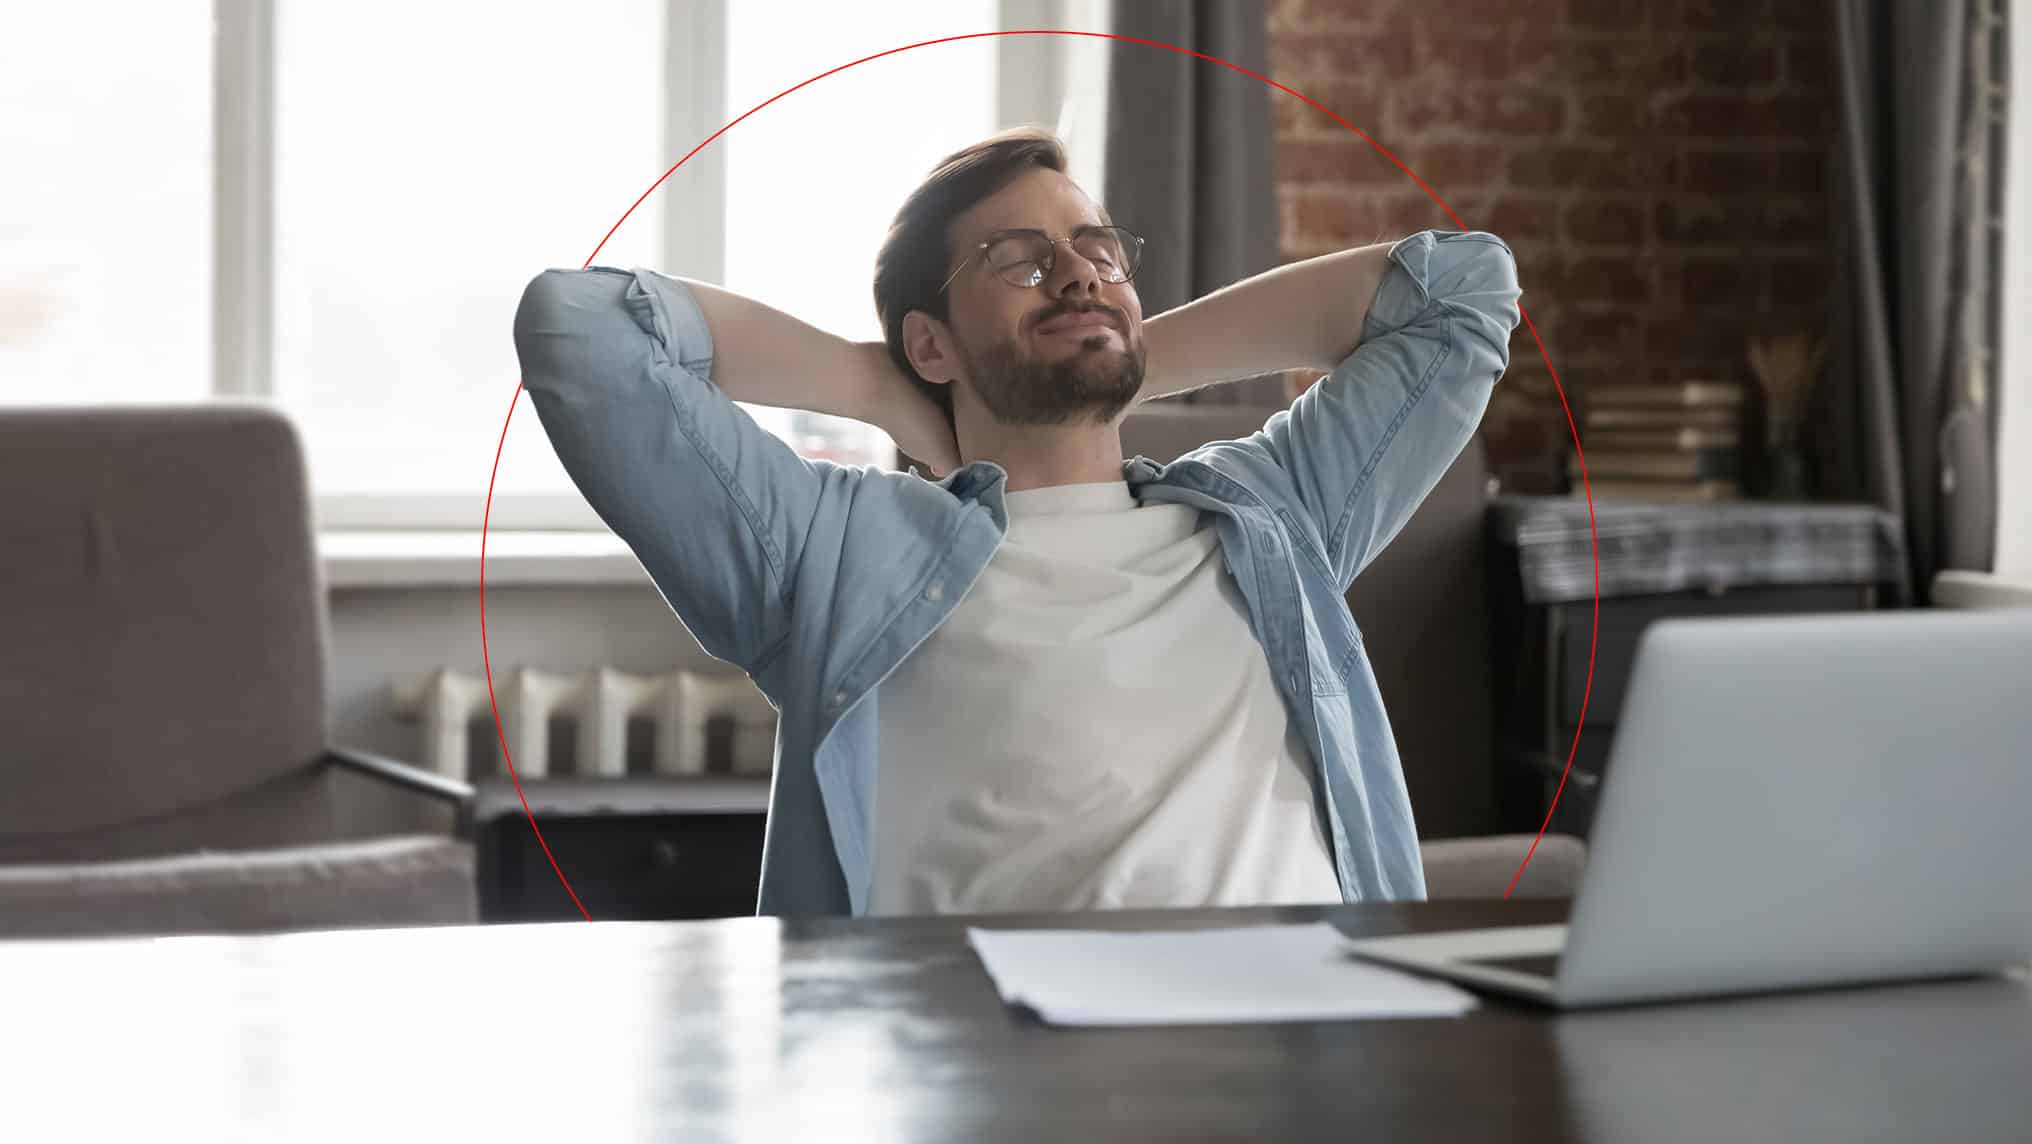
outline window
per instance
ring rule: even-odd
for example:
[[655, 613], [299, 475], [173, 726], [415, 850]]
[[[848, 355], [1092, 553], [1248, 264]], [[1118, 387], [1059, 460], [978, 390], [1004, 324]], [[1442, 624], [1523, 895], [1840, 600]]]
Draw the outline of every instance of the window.
[[[725, 284], [842, 337], [870, 341], [882, 337], [872, 303], [872, 269], [886, 227], [909, 190], [945, 155], [996, 130], [997, 41], [986, 39], [931, 46], [869, 62], [807, 87], [764, 109], [726, 136]], [[896, 0], [880, 5], [800, 5], [798, 38], [784, 37], [780, 4], [731, 4], [727, 28], [728, 118], [830, 67], [909, 43], [995, 27], [995, 0]], [[850, 462], [894, 459], [894, 443], [871, 425], [788, 410], [743, 405], [760, 422], [799, 445], [802, 452]]]
[[204, 5], [134, 4], [121, 12], [121, 35], [107, 35], [105, 13], [90, 5], [44, 4], [12, 11], [0, 41], [0, 150], [8, 167], [0, 189], [0, 402], [45, 404], [140, 400], [166, 402], [202, 399], [211, 389], [212, 262], [209, 236], [212, 184], [211, 18]]
[[[603, 232], [663, 168], [663, 6], [653, 3], [434, 2], [282, 0], [275, 19], [273, 395], [302, 427], [317, 488], [324, 496], [436, 498], [484, 490], [518, 373], [508, 326], [524, 283], [541, 268], [580, 264]], [[500, 466], [496, 495], [567, 493], [572, 489], [526, 400], [518, 407]], [[662, 266], [661, 214], [641, 209], [606, 244], [602, 264]]]
[[[121, 36], [104, 36], [105, 13], [89, 5], [39, 5], [34, 33], [0, 42], [0, 139], [14, 163], [0, 220], [0, 402], [200, 400], [217, 393], [276, 401], [304, 433], [321, 527], [476, 527], [516, 374], [508, 323], [523, 284], [540, 268], [581, 264], [610, 224], [678, 157], [735, 114], [827, 68], [911, 42], [1002, 27], [1105, 27], [1104, 0], [914, 0], [868, 7], [797, 0], [612, 0], [598, 3], [218, 0], [213, 4], [123, 6]], [[1097, 191], [1105, 41], [1013, 36], [929, 47], [868, 63], [792, 95], [751, 118], [658, 189], [605, 244], [596, 261], [722, 281], [847, 338], [879, 338], [869, 291], [875, 248], [903, 195], [940, 156], [1009, 122], [1058, 122], [1075, 152], [1075, 174]], [[600, 527], [564, 475], [525, 400], [502, 450], [493, 520], [496, 527]], [[757, 420], [810, 455], [888, 464], [894, 447], [870, 425], [750, 405]]]

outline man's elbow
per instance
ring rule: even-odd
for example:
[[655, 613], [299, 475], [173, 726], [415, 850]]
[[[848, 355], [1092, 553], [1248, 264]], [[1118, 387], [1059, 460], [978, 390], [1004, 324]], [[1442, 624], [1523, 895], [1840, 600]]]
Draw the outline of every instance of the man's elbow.
[[1446, 268], [1446, 299], [1457, 314], [1465, 318], [1463, 324], [1471, 350], [1487, 357], [1496, 376], [1508, 368], [1512, 335], [1522, 321], [1521, 292], [1515, 259], [1507, 245], [1494, 235], [1474, 231], [1480, 241], [1458, 244], [1464, 248], [1456, 264]]
[[551, 269], [539, 273], [525, 286], [513, 319], [513, 340], [525, 384], [553, 377], [557, 372], [563, 340], [570, 338], [573, 326], [572, 316], [580, 286], [573, 277], [581, 272]]
[[572, 381], [599, 381], [640, 353], [647, 335], [629, 304], [627, 293], [632, 276], [604, 269], [550, 269], [535, 276], [524, 289], [513, 321], [513, 339], [525, 387], [534, 391]]

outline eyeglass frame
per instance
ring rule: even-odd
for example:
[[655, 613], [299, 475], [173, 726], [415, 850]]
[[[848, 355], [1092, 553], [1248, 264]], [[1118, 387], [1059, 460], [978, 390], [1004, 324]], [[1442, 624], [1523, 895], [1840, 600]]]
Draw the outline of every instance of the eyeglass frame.
[[[978, 244], [958, 265], [939, 288], [938, 293], [944, 293], [967, 267], [983, 257], [992, 245], [1007, 238], [1028, 234], [1042, 237], [1050, 243], [1050, 262], [1039, 267], [1044, 277], [1036, 286], [1048, 278], [1056, 266], [1056, 250], [1061, 243], [1070, 247], [1080, 235], [1099, 230], [1116, 230], [1134, 241], [1136, 269], [1129, 272], [1119, 281], [1102, 280], [1115, 285], [1124, 284], [1133, 280], [1140, 270], [1141, 256], [1146, 239], [1127, 228], [1113, 224], [1098, 224], [1078, 227], [1066, 238], [1056, 238], [1037, 228], [1012, 228], [994, 232]], [[1018, 286], [997, 273], [996, 278], [1017, 289], [1035, 288]], [[1075, 248], [1074, 254], [1085, 259]]]

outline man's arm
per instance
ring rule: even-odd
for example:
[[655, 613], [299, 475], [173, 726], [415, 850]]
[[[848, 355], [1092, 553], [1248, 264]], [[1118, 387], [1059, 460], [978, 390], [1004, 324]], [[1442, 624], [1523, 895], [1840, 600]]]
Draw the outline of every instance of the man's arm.
[[[692, 290], [652, 271], [600, 268], [546, 271], [528, 284], [515, 317], [514, 336], [524, 384], [560, 461], [593, 508], [630, 547], [674, 610], [708, 653], [754, 673], [780, 650], [790, 629], [790, 604], [810, 519], [828, 487], [852, 476], [804, 459], [732, 404], [716, 359], [722, 348]], [[817, 339], [799, 344], [810, 356], [763, 357], [748, 346], [738, 313], [728, 327], [751, 394], [772, 385], [800, 384], [828, 405], [844, 387], [841, 362], [816, 356]], [[770, 364], [791, 375], [774, 383], [757, 377]]]
[[716, 347], [715, 383], [729, 398], [746, 403], [791, 408], [860, 420], [884, 429], [906, 453], [942, 472], [959, 466], [957, 445], [950, 419], [897, 370], [883, 342], [848, 342], [770, 306], [708, 283], [679, 278], [695, 300], [710, 327]]
[[1138, 401], [1207, 385], [1289, 369], [1330, 370], [1356, 348], [1366, 315], [1389, 265], [1389, 242], [1346, 250], [1300, 261], [1245, 279], [1150, 319], [1143, 327], [1147, 351], [1146, 382]]
[[790, 602], [809, 522], [820, 499], [857, 479], [857, 474], [827, 462], [807, 461], [732, 403], [736, 400], [858, 418], [882, 426], [914, 456], [948, 469], [957, 464], [957, 448], [944, 415], [897, 371], [881, 343], [850, 343], [748, 298], [708, 285], [646, 271], [599, 268], [546, 271], [528, 284], [515, 318], [514, 336], [524, 383], [560, 461], [600, 517], [629, 544], [666, 598], [708, 653], [752, 672], [775, 654], [789, 629]]
[[879, 384], [865, 344], [851, 343], [760, 302], [702, 281], [677, 278], [691, 294], [710, 328], [714, 347], [713, 383], [734, 401], [863, 419]]
[[[1217, 373], [1241, 376], [1315, 362], [1318, 354], [1345, 353], [1329, 374], [1248, 438], [1216, 446], [1221, 455], [1280, 481], [1318, 530], [1323, 557], [1342, 589], [1386, 546], [1467, 444], [1509, 359], [1509, 339], [1521, 316], [1515, 261], [1503, 240], [1485, 232], [1423, 231], [1386, 247], [1366, 247], [1286, 267], [1208, 296], [1204, 313], [1218, 318], [1205, 329], [1190, 329], [1183, 321], [1199, 303], [1176, 309], [1180, 329], [1163, 334], [1167, 356], [1185, 348], [1208, 355], [1212, 368], [1167, 357], [1167, 363], [1185, 383]], [[1347, 317], [1337, 326], [1328, 316], [1337, 306]]]

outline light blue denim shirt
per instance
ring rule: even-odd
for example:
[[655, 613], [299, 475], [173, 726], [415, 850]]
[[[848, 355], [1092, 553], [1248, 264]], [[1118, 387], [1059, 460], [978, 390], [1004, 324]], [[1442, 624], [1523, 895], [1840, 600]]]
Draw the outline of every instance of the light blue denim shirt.
[[[654, 271], [547, 270], [526, 287], [513, 327], [525, 385], [563, 465], [607, 524], [631, 547], [677, 616], [708, 653], [743, 669], [780, 712], [758, 912], [783, 915], [865, 913], [873, 874], [881, 683], [946, 619], [993, 556], [1007, 528], [1004, 468], [974, 460], [936, 482], [911, 474], [803, 458], [749, 417], [713, 384], [713, 340], [688, 288]], [[1345, 595], [1353, 579], [1386, 546], [1467, 443], [1507, 362], [1520, 293], [1509, 247], [1489, 233], [1424, 231], [1396, 243], [1356, 348], [1335, 370], [1246, 439], [1209, 443], [1166, 465], [1138, 455], [1122, 471], [1136, 497], [1211, 511], [1223, 554], [1313, 765], [1313, 787], [1345, 901], [1423, 898], [1425, 890], [1413, 814], [1388, 718]]]

